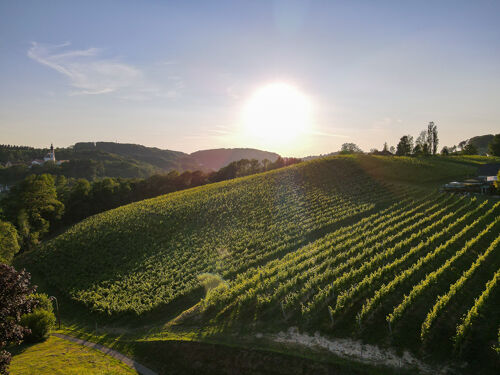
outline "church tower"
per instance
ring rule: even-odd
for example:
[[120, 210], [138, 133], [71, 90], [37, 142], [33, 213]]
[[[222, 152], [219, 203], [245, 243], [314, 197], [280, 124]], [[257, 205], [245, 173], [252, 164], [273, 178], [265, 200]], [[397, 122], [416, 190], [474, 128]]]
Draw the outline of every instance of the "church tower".
[[53, 161], [51, 162], [56, 162], [55, 156], [55, 152], [54, 149], [53, 144], [51, 144], [50, 151], [44, 158], [44, 162]]

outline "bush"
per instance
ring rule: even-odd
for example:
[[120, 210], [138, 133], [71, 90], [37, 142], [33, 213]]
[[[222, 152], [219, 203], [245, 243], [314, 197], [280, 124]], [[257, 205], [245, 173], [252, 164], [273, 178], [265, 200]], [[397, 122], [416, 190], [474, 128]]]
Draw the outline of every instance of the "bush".
[[21, 325], [31, 330], [30, 334], [25, 335], [25, 341], [30, 342], [39, 342], [45, 340], [49, 336], [51, 329], [55, 326], [56, 319], [53, 312], [48, 311], [41, 308], [37, 308], [31, 313], [26, 314], [21, 317]]
[[36, 308], [45, 310], [52, 313], [53, 311], [53, 306], [52, 302], [48, 296], [47, 294], [41, 293], [35, 293], [31, 295], [30, 295], [29, 299], [36, 300]]

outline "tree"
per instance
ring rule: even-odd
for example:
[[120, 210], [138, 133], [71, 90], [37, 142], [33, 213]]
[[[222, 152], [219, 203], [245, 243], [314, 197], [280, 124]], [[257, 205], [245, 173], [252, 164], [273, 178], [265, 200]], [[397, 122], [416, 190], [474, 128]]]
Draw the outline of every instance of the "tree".
[[57, 193], [53, 177], [44, 173], [43, 175], [31, 175], [27, 177], [21, 182], [13, 187], [10, 191], [5, 202], [4, 208], [7, 219], [17, 226], [21, 234], [26, 232], [21, 229], [29, 228], [28, 237], [23, 239], [23, 245], [29, 247], [34, 244], [38, 243], [40, 237], [49, 231], [50, 224], [61, 218], [64, 210], [64, 205], [57, 198]]
[[490, 143], [488, 149], [490, 154], [494, 156], [500, 156], [500, 134], [496, 134], [493, 139]]
[[439, 143], [437, 132], [437, 126], [433, 123], [435, 122], [430, 122], [427, 129], [427, 135], [426, 142], [428, 146], [428, 153], [435, 155], [437, 152], [438, 143]]
[[15, 254], [20, 250], [20, 246], [18, 240], [18, 234], [16, 228], [12, 224], [8, 222], [0, 221], [0, 263], [5, 263], [10, 264]]
[[462, 141], [458, 143], [458, 148], [461, 150], [459, 151], [463, 151], [465, 147], [468, 142], [468, 140], [464, 140], [466, 141]]
[[345, 143], [343, 144], [342, 144], [340, 152], [342, 154], [348, 154], [363, 153], [363, 152], [356, 144], [352, 143]]
[[463, 149], [463, 154], [466, 155], [477, 155], [478, 153], [477, 147], [474, 145], [470, 143], [468, 143]]
[[441, 151], [441, 155], [447, 156], [450, 153], [448, 147], [446, 146], [444, 146]]
[[416, 156], [423, 154], [423, 152], [422, 148], [420, 144], [416, 144], [413, 150], [413, 155], [418, 155]]
[[396, 155], [402, 156], [406, 156], [410, 155], [413, 151], [413, 137], [410, 135], [406, 135], [402, 137], [401, 137], [399, 142], [397, 146]]
[[427, 141], [427, 133], [424, 131], [422, 131], [416, 140], [416, 145], [414, 149], [414, 154], [419, 155], [424, 154], [424, 155], [428, 154], [428, 145], [426, 139]]
[[388, 153], [389, 152], [389, 148], [387, 142], [384, 142], [384, 144], [382, 152]]
[[32, 312], [36, 306], [37, 301], [28, 297], [36, 291], [36, 287], [30, 285], [30, 274], [24, 270], [18, 272], [12, 267], [5, 264], [0, 264], [0, 348], [0, 374], [8, 374], [7, 370], [11, 359], [11, 354], [4, 349], [11, 344], [19, 344], [22, 340], [25, 334], [29, 334], [30, 330], [20, 325], [21, 315]]

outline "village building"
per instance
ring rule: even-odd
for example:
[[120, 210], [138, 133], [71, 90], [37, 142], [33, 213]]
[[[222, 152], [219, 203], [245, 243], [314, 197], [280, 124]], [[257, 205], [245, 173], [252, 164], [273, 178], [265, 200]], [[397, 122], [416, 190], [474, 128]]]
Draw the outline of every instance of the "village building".
[[53, 144], [52, 143], [49, 151], [45, 156], [43, 159], [35, 159], [31, 162], [31, 166], [38, 165], [42, 165], [48, 162], [52, 162], [59, 166], [61, 164], [68, 161], [66, 160], [56, 160], [54, 146], [53, 148]]

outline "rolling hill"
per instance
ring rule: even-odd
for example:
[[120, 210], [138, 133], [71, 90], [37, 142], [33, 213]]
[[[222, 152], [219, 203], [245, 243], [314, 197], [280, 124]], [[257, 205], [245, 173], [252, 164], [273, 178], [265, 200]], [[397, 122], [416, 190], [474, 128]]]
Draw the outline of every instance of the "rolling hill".
[[477, 150], [480, 155], [486, 155], [489, 151], [489, 145], [492, 141], [495, 135], [491, 134], [487, 134], [489, 135], [476, 136], [462, 142], [463, 143], [471, 144], [475, 146]]
[[[0, 183], [10, 185], [17, 183], [31, 173], [39, 174], [48, 173], [70, 177], [91, 179], [106, 177], [139, 178], [146, 178], [157, 173], [164, 173], [174, 170], [181, 172], [201, 170], [205, 172], [216, 171], [234, 161], [245, 159], [254, 159], [276, 161], [278, 154], [252, 149], [245, 149], [241, 148], [204, 150], [189, 154], [177, 151], [167, 150], [135, 144], [126, 144], [111, 142], [79, 142], [72, 146], [64, 148], [55, 148], [56, 160], [64, 160], [69, 161], [60, 165], [46, 164], [31, 167], [31, 161], [35, 159], [41, 159], [47, 154], [48, 150], [22, 146], [0, 145]], [[9, 163], [15, 164], [7, 169], [2, 166]]]
[[413, 158], [357, 155], [323, 158], [282, 169], [178, 192], [128, 205], [88, 218], [45, 244], [39, 251], [25, 254], [16, 261], [42, 277], [47, 284], [92, 311], [114, 318], [149, 316], [189, 296], [196, 296], [205, 286], [207, 295], [194, 306], [185, 305], [186, 313], [178, 322], [186, 327], [217, 327], [217, 332], [277, 332], [293, 326], [310, 335], [316, 332], [325, 336], [358, 338], [368, 343], [411, 350], [416, 356], [431, 355], [441, 361], [456, 356], [463, 359], [496, 362], [491, 346], [497, 341], [500, 322], [498, 312], [500, 253], [500, 202], [439, 193], [435, 188], [440, 182], [475, 175], [477, 165], [488, 159], [479, 157]]
[[256, 159], [260, 161], [267, 159], [273, 163], [279, 156], [278, 154], [249, 148], [234, 148], [232, 149], [215, 149], [198, 151], [190, 154], [190, 157], [194, 159], [200, 165], [203, 170], [213, 170], [215, 171], [235, 161], [243, 159]]

